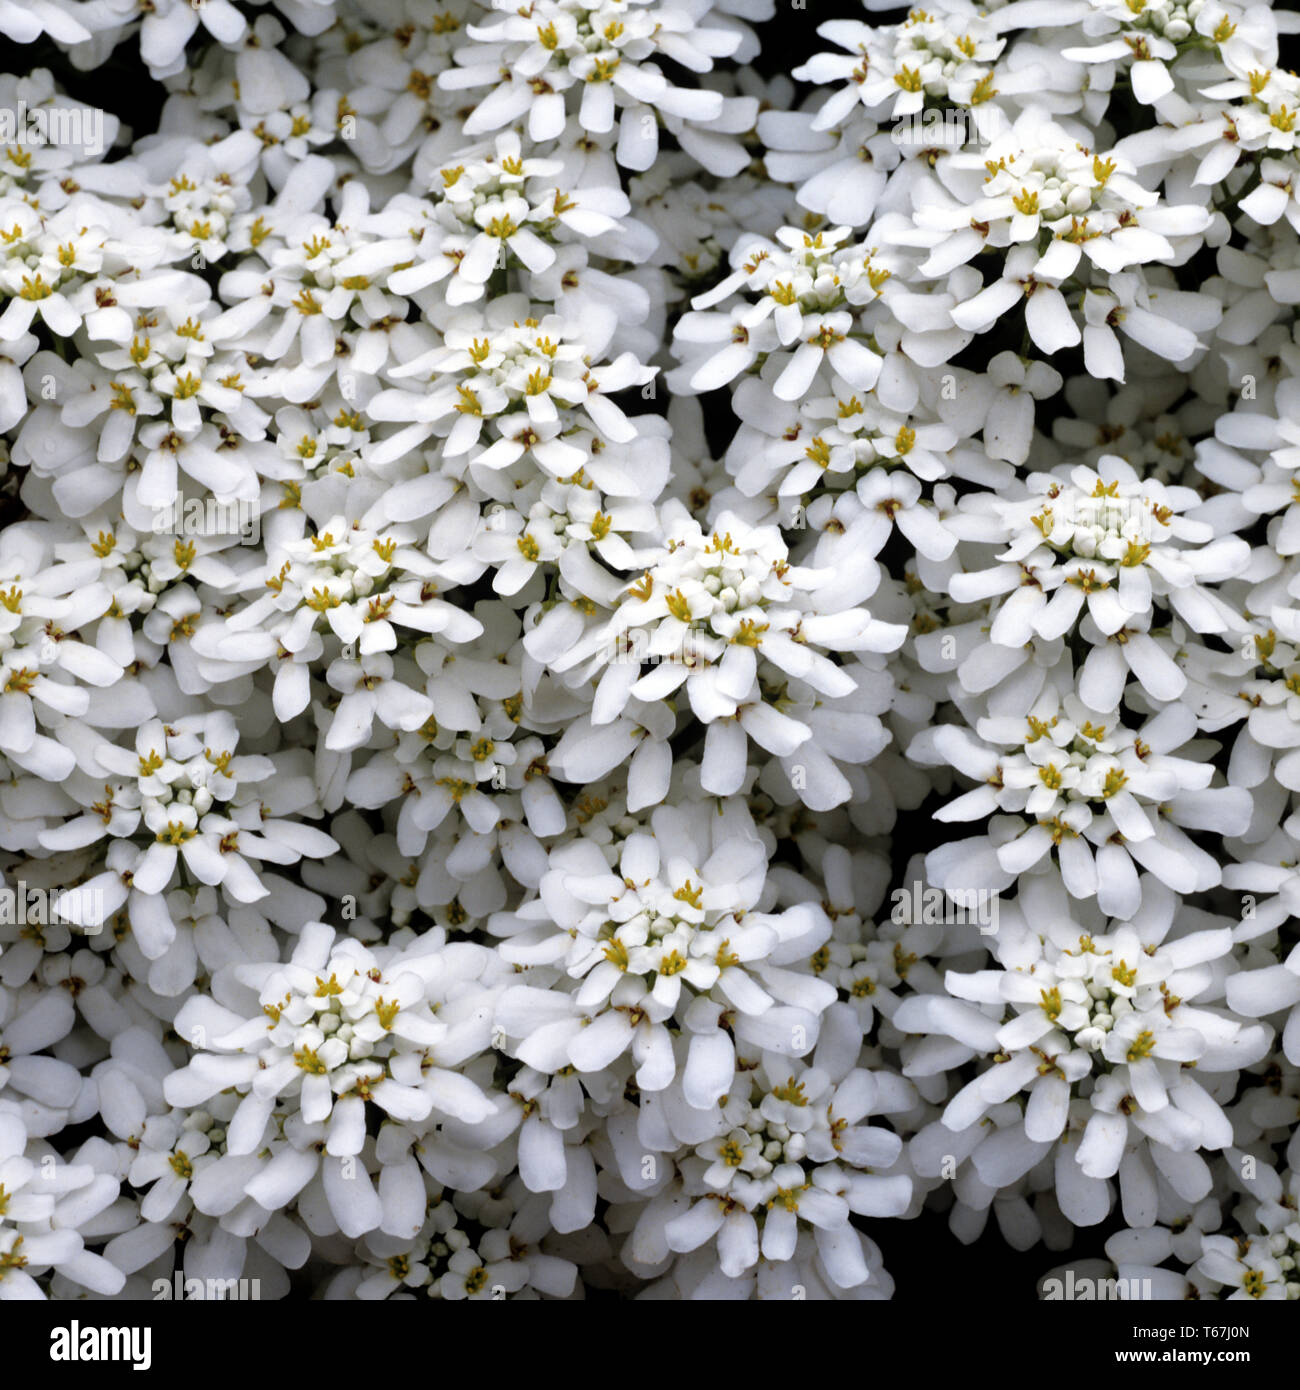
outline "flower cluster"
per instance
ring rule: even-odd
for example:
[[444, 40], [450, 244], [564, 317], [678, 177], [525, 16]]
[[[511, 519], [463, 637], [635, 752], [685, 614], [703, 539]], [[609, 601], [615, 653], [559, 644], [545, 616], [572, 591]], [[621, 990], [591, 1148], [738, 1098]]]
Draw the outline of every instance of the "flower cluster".
[[[48, 65], [0, 77], [0, 1298], [140, 1298], [177, 1276], [257, 1281], [263, 1296], [335, 1299], [891, 1299], [890, 1234], [912, 1220], [972, 1243], [993, 1219], [1042, 1291], [1064, 1276], [1147, 1280], [1154, 1298], [1300, 1299], [1300, 327], [1300, 80], [1281, 63], [1293, 25], [1262, 0], [941, 1], [886, 23], [875, 0], [807, 26], [811, 55], [772, 77], [773, 0], [0, 1], [0, 39]], [[122, 110], [88, 104], [112, 65]]]

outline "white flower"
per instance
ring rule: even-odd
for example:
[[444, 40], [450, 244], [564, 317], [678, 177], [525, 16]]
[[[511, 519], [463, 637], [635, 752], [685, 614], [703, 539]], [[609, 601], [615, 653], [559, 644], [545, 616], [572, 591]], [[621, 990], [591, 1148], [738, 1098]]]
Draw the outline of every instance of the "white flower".
[[943, 1112], [942, 1125], [955, 1133], [977, 1127], [987, 1110], [1023, 1090], [1029, 1095], [1012, 1144], [1009, 1130], [977, 1138], [973, 1161], [983, 1181], [1005, 1186], [1056, 1146], [1056, 1196], [1069, 1220], [1086, 1226], [1104, 1218], [1112, 1201], [1106, 1181], [1119, 1173], [1125, 1213], [1131, 1225], [1150, 1226], [1156, 1216], [1145, 1165], [1153, 1162], [1182, 1196], [1196, 1201], [1209, 1189], [1209, 1172], [1194, 1150], [1223, 1148], [1232, 1141], [1232, 1124], [1197, 1077], [1248, 1065], [1268, 1050], [1268, 1032], [1245, 1026], [1228, 1011], [1195, 1003], [1198, 995], [1214, 990], [1216, 973], [1210, 966], [1233, 948], [1230, 927], [1208, 927], [1169, 938], [1176, 901], [1149, 877], [1133, 920], [1095, 932], [1055, 915], [1063, 899], [1061, 891], [1022, 881], [1023, 904], [1001, 910], [994, 946], [998, 968], [945, 978], [946, 993], [914, 995], [899, 1006], [892, 1021], [902, 1030], [950, 1036], [972, 1055], [994, 1055], [996, 1060], [954, 1095]]

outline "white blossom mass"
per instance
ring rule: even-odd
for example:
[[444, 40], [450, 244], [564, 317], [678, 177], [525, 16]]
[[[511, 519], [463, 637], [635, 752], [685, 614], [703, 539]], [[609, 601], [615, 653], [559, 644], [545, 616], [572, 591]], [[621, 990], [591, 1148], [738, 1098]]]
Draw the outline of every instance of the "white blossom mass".
[[1141, 1281], [1153, 1299], [1300, 1299], [1300, 77], [1290, 70], [1300, 13], [1259, 0], [938, 0], [909, 12], [847, 0], [1, 0], [0, 189], [0, 1299], [153, 1299], [204, 1281], [247, 1281], [264, 1300], [890, 1300], [921, 1296], [886, 1256], [923, 1229], [932, 1257], [993, 1237], [1031, 1300], [1091, 1278]]

